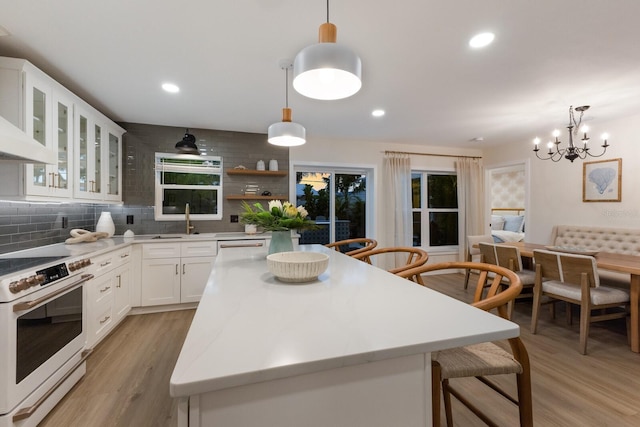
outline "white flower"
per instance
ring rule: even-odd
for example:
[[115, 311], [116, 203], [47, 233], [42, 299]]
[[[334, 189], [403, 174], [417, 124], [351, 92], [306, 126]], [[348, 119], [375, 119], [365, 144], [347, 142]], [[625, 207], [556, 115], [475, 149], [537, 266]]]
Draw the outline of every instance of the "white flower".
[[308, 213], [304, 206], [298, 206], [297, 209], [298, 212], [303, 219], [307, 217]]
[[272, 200], [268, 202], [268, 207], [269, 211], [272, 211], [274, 207], [278, 209], [278, 211], [282, 211], [283, 210], [283, 206], [281, 201], [279, 200]]

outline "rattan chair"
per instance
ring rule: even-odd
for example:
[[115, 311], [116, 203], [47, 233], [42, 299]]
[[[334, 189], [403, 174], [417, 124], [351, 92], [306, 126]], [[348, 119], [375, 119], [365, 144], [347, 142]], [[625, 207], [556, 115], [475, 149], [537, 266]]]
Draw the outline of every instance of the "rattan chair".
[[[428, 253], [420, 248], [414, 247], [385, 247], [383, 248], [377, 248], [364, 252], [353, 255], [353, 258], [359, 259], [369, 264], [372, 264], [372, 257], [384, 254], [391, 254], [402, 255], [403, 262], [397, 262], [396, 267], [386, 270], [391, 273], [395, 274], [424, 265], [428, 259]], [[415, 275], [409, 278], [422, 285], [424, 285], [423, 281], [420, 275]]]
[[[475, 377], [507, 399], [519, 407], [520, 427], [532, 427], [533, 422], [530, 365], [527, 351], [520, 337], [509, 339], [510, 352], [493, 343], [484, 343], [446, 350], [432, 353], [432, 408], [433, 426], [440, 426], [440, 389], [443, 395], [447, 425], [453, 426], [453, 417], [451, 403], [451, 394], [455, 397], [489, 426], [497, 425], [467, 397], [456, 388], [452, 387], [451, 380], [466, 377]], [[420, 267], [399, 273], [399, 275], [408, 278], [428, 272], [451, 269], [476, 270], [480, 272], [476, 286], [472, 305], [487, 311], [495, 309], [500, 317], [507, 318], [507, 304], [519, 294], [522, 288], [521, 280], [514, 272], [502, 267], [485, 263], [463, 262], [444, 262]], [[517, 399], [496, 384], [486, 378], [488, 375], [516, 374]], [[488, 279], [490, 283], [489, 290], [484, 289]], [[489, 272], [494, 276], [491, 280], [488, 276]], [[496, 407], [492, 411], [500, 411]]]
[[[338, 241], [333, 243], [326, 244], [325, 247], [334, 248], [335, 250], [345, 254], [351, 256], [374, 249], [377, 245], [377, 241], [373, 239], [367, 238], [353, 238], [355, 239], [350, 239]], [[357, 245], [361, 246], [354, 249], [352, 245]]]
[[[550, 251], [534, 250], [534, 257], [536, 268], [536, 274], [531, 325], [531, 332], [536, 335], [540, 307], [543, 295], [549, 298], [550, 302], [561, 301], [580, 306], [580, 353], [586, 354], [590, 323], [619, 318], [627, 318], [627, 328], [630, 303], [630, 296], [627, 290], [600, 285], [595, 258], [590, 256], [560, 253]], [[571, 306], [567, 305], [567, 319], [571, 322]], [[599, 314], [592, 316], [592, 310], [600, 310]]]

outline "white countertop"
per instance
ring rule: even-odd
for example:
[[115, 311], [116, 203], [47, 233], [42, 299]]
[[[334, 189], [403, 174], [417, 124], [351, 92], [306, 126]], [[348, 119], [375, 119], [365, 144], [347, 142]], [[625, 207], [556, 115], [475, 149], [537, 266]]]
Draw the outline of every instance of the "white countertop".
[[189, 396], [226, 388], [374, 361], [518, 336], [518, 325], [387, 272], [318, 245], [300, 247], [330, 254], [329, 269], [315, 281], [303, 284], [281, 283], [268, 272], [264, 252], [229, 251], [219, 254], [170, 380], [170, 392], [173, 397]]

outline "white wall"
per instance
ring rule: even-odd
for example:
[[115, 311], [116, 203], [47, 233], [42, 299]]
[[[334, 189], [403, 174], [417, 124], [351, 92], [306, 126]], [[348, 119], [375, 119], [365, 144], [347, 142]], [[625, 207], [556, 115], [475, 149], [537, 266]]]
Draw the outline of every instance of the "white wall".
[[[373, 201], [375, 206], [374, 223], [375, 234], [371, 237], [379, 240], [379, 246], [386, 246], [390, 244], [382, 239], [385, 224], [381, 222], [384, 197], [382, 193], [382, 173], [384, 150], [415, 152], [437, 154], [449, 154], [475, 156], [483, 155], [480, 150], [449, 149], [445, 147], [437, 147], [420, 145], [389, 143], [379, 143], [367, 141], [347, 141], [315, 140], [310, 136], [305, 145], [290, 148], [290, 169], [294, 164], [305, 163], [314, 163], [338, 166], [347, 165], [357, 165], [374, 169], [374, 184]], [[417, 156], [413, 155], [411, 159], [412, 169], [438, 171], [453, 171], [455, 158], [451, 157]], [[457, 259], [457, 254], [442, 256], [431, 253], [429, 263]]]
[[[536, 158], [531, 141], [525, 141], [484, 149], [484, 166], [530, 161], [530, 181], [527, 223], [527, 241], [537, 243], [549, 244], [553, 225], [571, 224], [615, 227], [640, 228], [640, 165], [637, 126], [640, 121], [640, 113], [624, 119], [608, 122], [593, 121], [589, 124], [593, 131], [590, 142], [593, 152], [599, 155], [601, 151], [599, 135], [605, 131], [610, 134], [610, 146], [605, 155], [599, 158], [591, 158], [584, 161], [604, 160], [622, 158], [622, 202], [582, 202], [583, 160], [576, 160], [572, 163], [565, 159], [555, 163], [549, 160], [543, 161]], [[562, 146], [566, 146], [567, 133], [565, 129], [561, 136]], [[541, 145], [541, 152], [545, 150]]]

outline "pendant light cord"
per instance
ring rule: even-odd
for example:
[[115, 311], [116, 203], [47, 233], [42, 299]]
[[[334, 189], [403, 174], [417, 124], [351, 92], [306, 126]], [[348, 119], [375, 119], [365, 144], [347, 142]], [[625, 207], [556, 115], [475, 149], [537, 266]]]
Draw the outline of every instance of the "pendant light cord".
[[288, 71], [289, 67], [286, 67], [285, 70], [285, 107], [288, 108]]
[[327, 0], [327, 23], [331, 22], [329, 20], [329, 0]]

